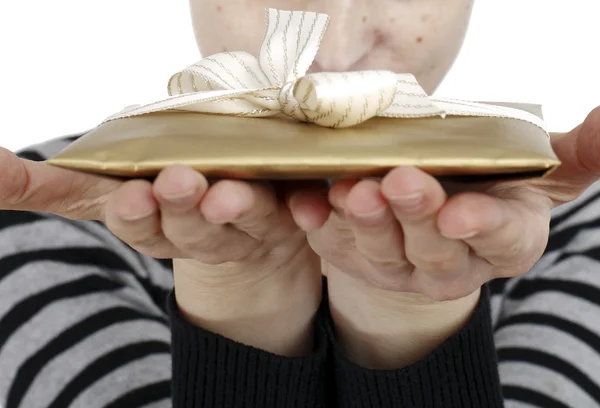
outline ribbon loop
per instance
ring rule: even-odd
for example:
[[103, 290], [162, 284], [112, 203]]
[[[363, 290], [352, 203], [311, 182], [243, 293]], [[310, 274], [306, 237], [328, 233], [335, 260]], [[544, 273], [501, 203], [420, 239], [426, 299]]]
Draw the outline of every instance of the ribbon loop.
[[316, 56], [323, 36], [329, 22], [329, 17], [324, 14], [304, 11], [298, 12], [267, 9], [265, 19], [265, 31], [258, 59], [262, 70], [270, 79], [270, 85], [282, 87], [286, 83], [294, 81], [305, 75]]

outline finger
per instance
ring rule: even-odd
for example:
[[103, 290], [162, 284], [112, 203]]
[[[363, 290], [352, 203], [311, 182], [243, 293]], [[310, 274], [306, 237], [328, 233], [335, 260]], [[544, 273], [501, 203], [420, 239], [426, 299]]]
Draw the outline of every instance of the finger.
[[207, 264], [219, 264], [244, 258], [257, 246], [257, 242], [247, 235], [228, 225], [217, 225], [209, 223], [200, 213], [200, 201], [208, 189], [208, 182], [202, 175], [185, 166], [174, 166], [161, 171], [154, 184], [154, 193], [160, 204], [162, 217], [162, 227], [166, 237], [187, 256]]
[[188, 257], [193, 258], [203, 263], [215, 264], [242, 259], [257, 247], [258, 243], [255, 239], [229, 225], [219, 224], [211, 224], [201, 215], [199, 207], [202, 198], [208, 190], [208, 182], [201, 174], [186, 166], [176, 165], [163, 170], [156, 179], [153, 188], [154, 195], [160, 204], [162, 231], [167, 238]]
[[322, 227], [329, 217], [332, 208], [327, 199], [328, 192], [327, 187], [316, 185], [312, 185], [287, 192], [287, 203], [294, 221], [303, 231], [310, 232]]
[[573, 183], [579, 186], [587, 186], [596, 181], [600, 175], [600, 106], [592, 111], [581, 125], [566, 134], [553, 136], [551, 140], [553, 149], [561, 162], [561, 166], [548, 177], [553, 180]]
[[469, 249], [463, 242], [447, 238], [441, 235], [437, 227], [437, 213], [446, 201], [446, 195], [442, 187], [433, 177], [413, 167], [401, 167], [393, 170], [384, 178], [381, 184], [382, 193], [391, 206], [396, 218], [400, 222], [404, 235], [406, 258], [419, 270], [438, 274], [461, 273], [468, 269]]
[[58, 215], [66, 218], [86, 220], [104, 220], [104, 207], [108, 199], [108, 195], [123, 183], [118, 180], [89, 174], [56, 167], [40, 162], [36, 162], [20, 159], [10, 151], [0, 148], [0, 209], [46, 212]]
[[216, 224], [230, 224], [239, 230], [244, 232], [250, 236], [260, 240], [267, 239], [282, 239], [296, 229], [293, 220], [286, 206], [278, 200], [274, 191], [267, 183], [251, 183], [235, 180], [221, 180], [211, 187], [203, 199], [200, 205], [201, 214], [210, 222]]
[[345, 214], [345, 207], [347, 200], [349, 194], [352, 189], [359, 181], [352, 179], [346, 180], [341, 180], [334, 183], [331, 187], [329, 191], [328, 197], [329, 201], [333, 208], [341, 214]]
[[357, 183], [350, 191], [347, 196], [345, 205], [346, 211], [346, 217], [350, 223], [354, 233], [356, 249], [372, 263], [393, 267], [397, 271], [409, 265], [404, 258], [404, 248], [401, 228], [384, 197], [381, 195], [379, 182], [371, 180], [364, 180]]
[[120, 188], [111, 194], [107, 203], [106, 212], [106, 225], [115, 235], [140, 252], [158, 258], [175, 258], [181, 255], [177, 249], [166, 239], [161, 230], [159, 208], [152, 192], [152, 186], [148, 181], [134, 180], [123, 184]]
[[468, 192], [460, 194], [450, 199], [440, 212], [438, 220], [439, 229], [444, 236], [456, 239], [463, 239], [472, 249], [476, 255], [499, 267], [518, 268], [524, 265], [529, 268], [542, 254], [546, 245], [549, 229], [550, 212], [547, 206], [542, 205], [536, 206], [532, 200], [516, 199], [504, 199], [491, 196], [485, 194]]

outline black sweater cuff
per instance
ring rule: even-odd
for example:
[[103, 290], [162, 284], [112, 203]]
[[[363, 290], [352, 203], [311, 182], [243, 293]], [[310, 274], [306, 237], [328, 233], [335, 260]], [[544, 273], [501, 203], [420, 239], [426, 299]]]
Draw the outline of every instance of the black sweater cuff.
[[176, 305], [174, 293], [171, 293], [168, 302], [172, 334], [173, 408], [231, 408], [235, 407], [286, 408], [305, 408], [322, 407], [324, 402], [327, 350], [328, 349], [326, 335], [321, 326], [317, 329], [316, 350], [312, 356], [293, 358], [283, 357], [241, 344], [193, 325], [182, 317]]
[[336, 342], [331, 320], [325, 322], [329, 340], [333, 345], [333, 352], [338, 404], [346, 408], [357, 407], [365, 408], [386, 407], [421, 408], [425, 407], [446, 408], [488, 408], [503, 407], [499, 376], [490, 317], [489, 292], [487, 288], [483, 288], [479, 303], [468, 324], [425, 358], [404, 369], [386, 371], [365, 369], [354, 364], [345, 356]]

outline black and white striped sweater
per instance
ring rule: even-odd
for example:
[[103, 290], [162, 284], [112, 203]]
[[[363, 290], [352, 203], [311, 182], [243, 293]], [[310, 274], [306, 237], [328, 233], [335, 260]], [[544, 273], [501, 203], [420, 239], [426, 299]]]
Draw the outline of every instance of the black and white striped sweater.
[[[600, 184], [594, 185], [580, 200], [555, 210], [547, 252], [526, 276], [491, 283], [491, 328], [488, 308], [483, 304], [469, 326], [423, 362], [407, 371], [386, 373], [369, 372], [353, 366], [336, 353], [325, 316], [322, 323], [323, 347], [306, 361], [294, 363], [236, 344], [188, 325], [166, 306], [172, 286], [171, 265], [137, 254], [110, 233], [101, 223], [71, 221], [48, 215], [22, 212], [0, 212], [0, 408], [127, 407], [280, 407], [345, 406], [376, 407], [396, 406], [475, 407], [500, 406], [500, 386], [506, 407], [600, 407]], [[64, 148], [73, 139], [63, 139], [46, 143], [22, 152], [21, 157], [40, 161]], [[500, 370], [500, 384], [493, 384], [496, 370]]]

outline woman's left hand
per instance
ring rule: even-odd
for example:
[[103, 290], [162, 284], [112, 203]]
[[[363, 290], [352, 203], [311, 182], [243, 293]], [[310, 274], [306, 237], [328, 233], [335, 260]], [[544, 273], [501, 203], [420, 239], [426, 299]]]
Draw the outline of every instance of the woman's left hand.
[[[487, 282], [496, 278], [519, 276], [527, 272], [542, 255], [547, 243], [552, 208], [575, 199], [600, 177], [600, 107], [590, 114], [582, 125], [563, 135], [553, 135], [552, 146], [563, 165], [551, 175], [541, 179], [502, 182], [470, 187], [469, 191], [457, 191], [456, 185], [443, 186], [434, 178], [415, 168], [407, 167], [395, 169], [381, 180], [341, 181], [334, 185], [329, 192], [329, 199], [335, 210], [324, 225], [316, 225], [307, 214], [314, 197], [297, 195], [289, 205], [298, 225], [307, 231], [311, 247], [324, 261], [329, 280], [330, 301], [336, 326], [343, 326], [356, 332], [347, 336], [354, 338], [372, 329], [374, 335], [382, 336], [377, 327], [379, 321], [388, 333], [404, 311], [421, 321], [436, 319], [445, 330], [430, 329], [437, 334], [433, 347], [465, 323], [476, 304], [480, 287]], [[397, 345], [400, 333], [393, 333]], [[434, 306], [444, 300], [442, 309]], [[386, 313], [395, 316], [386, 319]], [[362, 339], [363, 346], [369, 340]], [[424, 334], [429, 330], [422, 327]]]
[[[576, 198], [599, 178], [600, 172], [600, 107], [590, 114], [584, 123], [568, 134], [553, 136], [552, 145], [563, 165], [550, 176], [540, 179], [492, 183], [461, 192], [451, 191], [449, 198], [444, 188], [434, 177], [412, 167], [396, 168], [381, 180], [340, 181], [331, 188], [328, 198], [335, 210], [324, 225], [316, 226], [303, 217], [312, 197], [296, 196], [290, 204], [297, 223], [307, 231], [312, 248], [331, 266], [382, 289], [423, 294], [435, 300], [459, 299], [475, 291], [488, 281], [497, 278], [518, 276], [528, 271], [544, 252], [548, 237], [551, 208]], [[446, 189], [453, 190], [457, 187], [449, 184]]]

